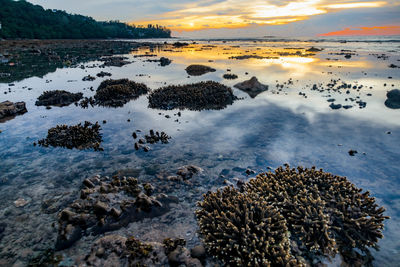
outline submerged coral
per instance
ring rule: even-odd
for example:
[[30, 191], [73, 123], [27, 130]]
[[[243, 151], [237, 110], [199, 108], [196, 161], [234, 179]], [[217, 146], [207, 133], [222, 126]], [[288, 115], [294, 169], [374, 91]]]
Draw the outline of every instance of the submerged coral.
[[[313, 168], [309, 169], [300, 167], [296, 169], [286, 165], [286, 168], [281, 167], [272, 172], [262, 173], [244, 185], [240, 193], [238, 189], [229, 188], [205, 195], [204, 200], [199, 203], [200, 209], [196, 212], [200, 228], [200, 232], [210, 253], [223, 261], [232, 265], [249, 264], [253, 266], [260, 265], [262, 261], [268, 260], [268, 264], [275, 265], [273, 260], [284, 259], [292, 263], [294, 258], [300, 262], [306, 260], [313, 265], [322, 256], [333, 256], [339, 252], [346, 263], [355, 264], [360, 263], [368, 265], [372, 259], [368, 247], [378, 248], [377, 243], [382, 236], [383, 221], [389, 217], [382, 215], [385, 209], [377, 205], [374, 198], [369, 196], [369, 192], [364, 193], [345, 177], [337, 176]], [[259, 253], [265, 251], [266, 244], [258, 241], [272, 237], [276, 240], [269, 245], [280, 247], [283, 254], [270, 253], [266, 256]], [[273, 228], [276, 232], [268, 233], [265, 229]], [[290, 241], [290, 249], [287, 248], [287, 237]], [[244, 248], [237, 248], [242, 244], [247, 244]], [[275, 220], [276, 224], [270, 224]]]
[[233, 95], [232, 89], [220, 83], [212, 81], [208, 81], [206, 82], [202, 82], [191, 84], [177, 86], [173, 85], [157, 89], [149, 95], [149, 107], [169, 110], [177, 108], [180, 109], [201, 110], [206, 109], [222, 109], [231, 104], [238, 98]]
[[51, 105], [58, 106], [67, 106], [73, 103], [78, 101], [83, 97], [83, 93], [72, 93], [62, 90], [55, 90], [51, 91], [46, 91], [39, 96], [38, 99], [35, 104], [37, 106], [47, 106]]
[[80, 123], [76, 125], [72, 126], [62, 125], [58, 125], [48, 130], [48, 133], [46, 138], [38, 141], [38, 145], [46, 147], [50, 146], [57, 147], [62, 147], [70, 149], [74, 148], [81, 149], [88, 149], [92, 148], [96, 151], [98, 150], [102, 151], [104, 149], [100, 147], [102, 141], [102, 137], [100, 133], [100, 126], [97, 121], [95, 124], [86, 121], [83, 125]]
[[96, 104], [104, 106], [115, 107], [120, 107], [128, 102], [133, 99], [137, 99], [141, 95], [145, 94], [149, 91], [145, 84], [139, 83], [134, 82], [127, 79], [123, 79], [115, 80], [110, 79], [102, 82], [98, 88], [94, 97]]

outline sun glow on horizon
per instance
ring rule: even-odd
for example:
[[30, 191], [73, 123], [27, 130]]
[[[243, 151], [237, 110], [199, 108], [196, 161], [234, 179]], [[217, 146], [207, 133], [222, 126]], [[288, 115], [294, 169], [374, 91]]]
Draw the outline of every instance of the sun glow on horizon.
[[233, 28], [240, 28], [253, 25], [280, 25], [308, 19], [309, 17], [347, 9], [364, 8], [376, 8], [389, 5], [386, 1], [365, 1], [359, 2], [355, 0], [351, 1], [336, 1], [332, 4], [325, 0], [310, 0], [298, 2], [283, 1], [283, 5], [276, 4], [277, 1], [270, 2], [270, 1], [255, 0], [250, 3], [246, 1], [238, 0], [230, 0], [216, 1], [202, 0], [197, 3], [191, 3], [178, 10], [164, 13], [160, 15], [158, 19], [152, 19], [145, 21], [130, 22], [133, 24], [141, 25], [152, 24], [161, 24], [177, 32], [188, 31], [196, 31], [206, 29]]

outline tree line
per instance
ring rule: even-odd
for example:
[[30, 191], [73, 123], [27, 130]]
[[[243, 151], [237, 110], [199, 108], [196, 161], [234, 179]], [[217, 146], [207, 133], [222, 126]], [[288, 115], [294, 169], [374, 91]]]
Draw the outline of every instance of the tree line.
[[16, 39], [20, 38], [27, 39], [76, 39], [131, 38], [167, 38], [171, 37], [171, 31], [164, 27], [158, 25], [132, 26], [126, 24], [118, 21], [109, 21], [103, 22], [94, 20], [93, 18], [81, 15], [71, 14], [64, 11], [58, 10], [45, 9], [38, 5], [34, 5], [24, 0], [17, 1], [9, 0], [0, 0], [0, 21], [1, 25], [0, 34], [0, 38], [7, 39]]

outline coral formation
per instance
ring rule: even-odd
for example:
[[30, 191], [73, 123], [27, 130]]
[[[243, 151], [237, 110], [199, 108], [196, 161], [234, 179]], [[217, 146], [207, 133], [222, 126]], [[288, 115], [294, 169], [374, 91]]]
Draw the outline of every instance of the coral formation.
[[98, 88], [94, 97], [96, 104], [104, 106], [113, 107], [120, 107], [128, 102], [133, 99], [137, 99], [141, 95], [145, 94], [149, 91], [145, 84], [139, 83], [134, 82], [127, 79], [123, 79], [115, 80], [110, 79], [102, 82]]
[[78, 101], [83, 97], [83, 93], [72, 93], [62, 90], [54, 90], [52, 91], [46, 91], [41, 94], [35, 104], [37, 106], [47, 106], [51, 105], [58, 106], [67, 106], [73, 103]]
[[200, 76], [209, 72], [214, 72], [217, 70], [208, 66], [203, 65], [193, 64], [194, 65], [190, 65], [185, 69], [187, 73], [188, 74], [192, 76]]
[[[160, 134], [157, 130], [155, 133], [153, 129], [151, 129], [148, 135], [146, 134], [144, 139], [142, 138], [139, 139], [138, 142], [135, 142], [134, 146], [136, 150], [138, 150], [143, 147], [143, 151], [147, 152], [151, 149], [147, 146], [143, 145], [147, 143], [150, 144], [154, 144], [160, 142], [163, 144], [168, 144], [171, 137], [164, 132], [162, 130]], [[133, 131], [132, 136], [135, 140], [137, 137], [137, 133]]]
[[300, 264], [290, 253], [290, 246], [288, 233], [285, 219], [276, 208], [269, 204], [262, 198], [258, 199], [253, 195], [249, 194], [244, 194], [230, 187], [227, 187], [222, 190], [212, 193], [205, 194], [203, 202], [199, 202], [200, 209], [195, 212], [198, 219], [200, 230], [206, 246], [210, 254], [222, 261], [225, 265], [232, 266], [297, 266]]
[[74, 148], [81, 149], [88, 149], [92, 148], [96, 151], [101, 151], [104, 149], [100, 147], [102, 141], [102, 137], [100, 133], [100, 126], [97, 121], [95, 124], [86, 121], [83, 125], [80, 123], [74, 126], [60, 125], [49, 129], [48, 132], [47, 137], [38, 141], [38, 145], [46, 147], [50, 146], [57, 147], [62, 147], [70, 149]]
[[231, 104], [238, 98], [233, 95], [232, 89], [222, 84], [212, 81], [208, 81], [206, 82], [202, 82], [184, 85], [173, 85], [160, 88], [150, 93], [149, 98], [149, 107], [167, 110], [178, 108], [179, 109], [199, 110], [208, 109], [222, 109]]
[[[339, 252], [345, 262], [353, 265], [364, 264], [370, 264], [372, 257], [369, 251], [369, 247], [377, 249], [377, 242], [382, 237], [383, 221], [389, 217], [382, 215], [385, 209], [377, 205], [374, 198], [369, 196], [369, 192], [364, 192], [348, 181], [346, 177], [337, 176], [318, 170], [314, 167], [310, 169], [299, 167], [295, 169], [286, 164], [286, 168], [280, 167], [273, 172], [262, 173], [247, 183], [239, 190], [228, 187], [222, 190], [205, 195], [204, 200], [199, 203], [200, 209], [196, 212], [201, 233], [209, 252], [224, 262], [236, 266], [249, 264], [253, 266], [260, 265], [263, 261], [267, 260], [266, 264], [281, 265], [288, 262], [298, 264], [306, 263], [313, 264], [322, 257], [334, 256]], [[264, 249], [268, 246], [279, 246], [281, 255]], [[275, 241], [268, 245], [259, 241], [267, 242], [272, 236]], [[246, 244], [246, 248], [239, 248], [241, 244]], [[270, 234], [267, 229], [276, 229]], [[260, 252], [268, 252], [264, 256]]]
[[136, 178], [115, 175], [111, 178], [107, 177], [94, 176], [83, 181], [83, 187], [80, 192], [80, 197], [59, 213], [59, 228], [56, 246], [56, 249], [63, 249], [70, 246], [85, 234], [90, 234], [94, 235], [118, 229], [125, 226], [134, 221], [138, 221], [144, 218], [150, 218], [161, 215], [169, 211], [169, 203], [178, 201], [175, 197], [169, 197], [163, 194], [159, 194], [153, 197], [144, 194]]

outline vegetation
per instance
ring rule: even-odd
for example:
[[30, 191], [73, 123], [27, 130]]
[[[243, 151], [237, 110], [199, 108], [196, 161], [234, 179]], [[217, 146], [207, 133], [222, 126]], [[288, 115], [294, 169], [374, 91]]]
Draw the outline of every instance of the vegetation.
[[136, 26], [130, 26], [124, 23], [117, 21], [99, 22], [90, 17], [79, 15], [74, 15], [66, 13], [65, 11], [45, 9], [38, 5], [34, 5], [23, 0], [18, 1], [10, 0], [0, 0], [0, 21], [1, 25], [0, 34], [0, 38], [9, 39], [21, 38], [32, 39], [80, 39], [113, 38], [169, 38], [171, 33], [170, 30], [158, 25]]

